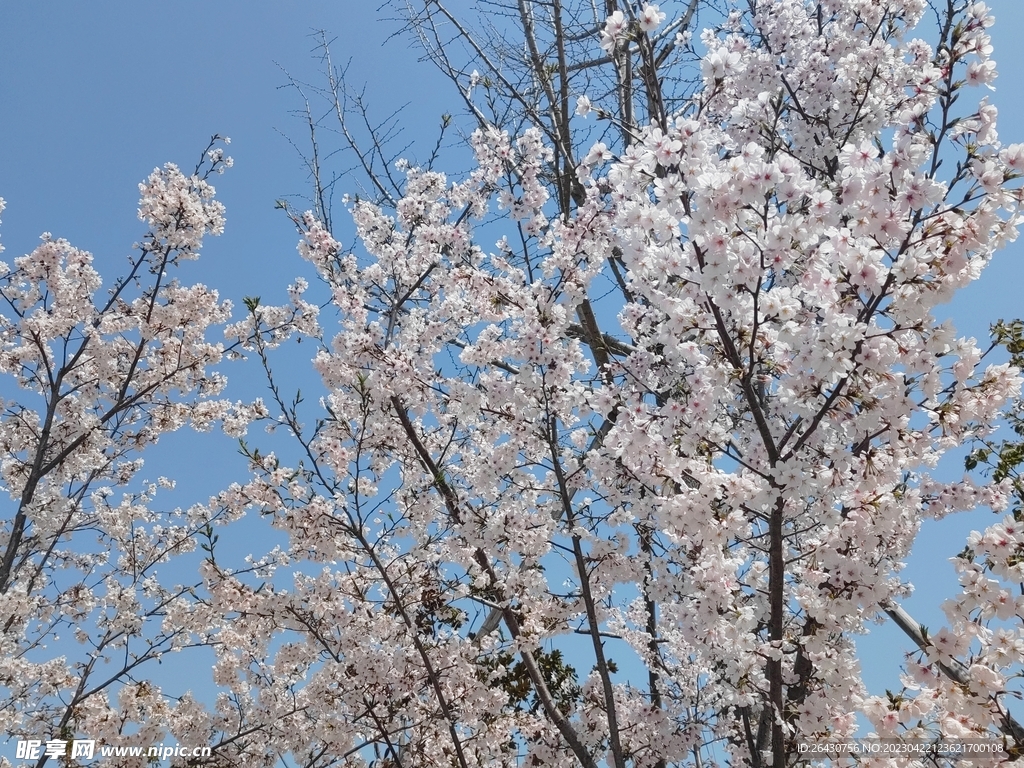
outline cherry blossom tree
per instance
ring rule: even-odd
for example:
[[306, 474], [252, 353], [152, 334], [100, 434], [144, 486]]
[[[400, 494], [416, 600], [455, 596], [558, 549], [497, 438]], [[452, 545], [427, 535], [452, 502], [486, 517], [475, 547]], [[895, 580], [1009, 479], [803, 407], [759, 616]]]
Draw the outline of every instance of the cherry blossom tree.
[[0, 266], [0, 369], [5, 377], [0, 422], [0, 472], [4, 493], [12, 502], [0, 534], [0, 730], [17, 738], [46, 740], [80, 732], [112, 744], [135, 724], [143, 736], [159, 734], [167, 704], [143, 671], [155, 659], [198, 642], [189, 621], [202, 580], [176, 585], [169, 562], [200, 547], [221, 514], [201, 506], [164, 513], [155, 497], [174, 482], [166, 478], [140, 481], [141, 453], [165, 434], [186, 425], [209, 431], [217, 421], [230, 433], [239, 434], [260, 409], [217, 398], [227, 380], [213, 369], [225, 356], [225, 344], [207, 339], [209, 329], [227, 321], [231, 306], [205, 285], [183, 285], [171, 274], [184, 262], [197, 259], [203, 236], [222, 232], [224, 217], [208, 177], [231, 165], [216, 136], [191, 176], [169, 163], [140, 184], [139, 217], [150, 227], [129, 258], [129, 270], [105, 290], [90, 254], [46, 233], [37, 249]]
[[[314, 210], [291, 214], [327, 302], [301, 277], [279, 307], [252, 296], [220, 345], [205, 340], [210, 326], [229, 319], [214, 291], [171, 282], [167, 272], [223, 224], [206, 177], [225, 162], [217, 147], [192, 177], [169, 165], [144, 184], [141, 214], [152, 229], [107, 300], [85, 254], [52, 240], [5, 271], [4, 364], [40, 405], [6, 404], [4, 484], [20, 505], [2, 540], [4, 727], [8, 733], [82, 733], [115, 741], [130, 733], [215, 746], [211, 764], [258, 766], [783, 766], [816, 762], [800, 746], [853, 738], [863, 717], [879, 735], [907, 741], [999, 735], [1011, 751], [1021, 743], [1007, 701], [1024, 657], [1019, 605], [1021, 524], [1013, 515], [973, 540], [957, 563], [965, 590], [948, 604], [950, 626], [929, 634], [898, 607], [909, 588], [898, 576], [922, 521], [984, 506], [1005, 510], [1016, 492], [1012, 472], [946, 481], [936, 467], [944, 455], [983, 450], [1021, 385], [1015, 365], [985, 363], [985, 352], [932, 314], [1016, 236], [1024, 146], [999, 142], [995, 107], [978, 94], [995, 79], [985, 4], [954, 0], [750, 0], [702, 17], [710, 28], [693, 41], [698, 4], [603, 3], [514, 3], [522, 49], [480, 35], [433, 0], [411, 22], [427, 53], [458, 86], [472, 122], [473, 170], [450, 178], [428, 161], [396, 163], [382, 139], [361, 145], [352, 120], [368, 114], [332, 69], [322, 91], [367, 176], [369, 196], [346, 198], [358, 243], [346, 248], [314, 129]], [[166, 521], [153, 510], [159, 482], [114, 499], [138, 474], [137, 452], [185, 422], [239, 434], [257, 417], [279, 434], [242, 443], [253, 477]], [[888, 613], [920, 644], [898, 696], [868, 696], [853, 638]], [[215, 703], [164, 694], [141, 665], [193, 643], [213, 648]], [[288, 543], [234, 564], [214, 554], [215, 524], [259, 513]], [[222, 401], [223, 377], [210, 370], [227, 351], [243, 353], [267, 374], [270, 408]], [[280, 346], [304, 338], [324, 394], [311, 406], [286, 394]], [[37, 651], [65, 624], [76, 627], [81, 660], [39, 660]], [[195, 583], [171, 586], [165, 561], [200, 547], [206, 551]], [[869, 765], [924, 764], [876, 756]]]
[[[281, 424], [300, 448], [297, 457], [249, 449], [256, 477], [223, 495], [225, 510], [259, 509], [290, 537], [290, 548], [266, 558], [258, 581], [209, 565], [206, 586], [225, 612], [217, 675], [231, 689], [239, 722], [266, 728], [305, 764], [630, 766], [807, 764], [799, 745], [855, 736], [861, 716], [882, 736], [922, 740], [1000, 734], [1012, 750], [1021, 731], [1007, 709], [1008, 679], [1023, 661], [1018, 599], [990, 576], [1018, 582], [1019, 523], [1010, 519], [977, 539], [961, 561], [966, 596], [951, 602], [951, 627], [929, 635], [897, 606], [908, 590], [898, 574], [923, 520], [984, 506], [1004, 510], [1013, 491], [1010, 479], [945, 481], [934, 471], [942, 455], [987, 438], [1020, 387], [1017, 367], [982, 363], [983, 351], [932, 311], [977, 277], [994, 252], [1016, 236], [1024, 148], [998, 141], [995, 107], [977, 93], [996, 78], [987, 31], [993, 17], [980, 1], [750, 0], [701, 36], [700, 81], [690, 88], [661, 70], [677, 51], [695, 50], [683, 24], [652, 4], [609, 4], [595, 28], [547, 5], [547, 39], [534, 31], [536, 4], [516, 5], [526, 38], [526, 77], [518, 80], [442, 4], [430, 1], [413, 26], [461, 91], [478, 126], [471, 138], [477, 170], [455, 183], [428, 164], [388, 166], [381, 142], [362, 152], [346, 127], [345, 92], [333, 72], [325, 92], [372, 182], [371, 199], [349, 199], [360, 247], [350, 252], [336, 237], [315, 155], [316, 210], [293, 217], [304, 235], [299, 249], [331, 293], [331, 325], [298, 280], [285, 307], [248, 301], [249, 317], [229, 330], [265, 365]], [[887, 612], [921, 645], [901, 696], [869, 697], [852, 639]], [[315, 418], [281, 394], [272, 351], [293, 332], [320, 341], [313, 361], [326, 390]], [[486, 72], [454, 64], [442, 28], [467, 44]], [[607, 120], [609, 140], [581, 146], [577, 127], [584, 120]], [[577, 87], [602, 65], [613, 73], [604, 92]]]

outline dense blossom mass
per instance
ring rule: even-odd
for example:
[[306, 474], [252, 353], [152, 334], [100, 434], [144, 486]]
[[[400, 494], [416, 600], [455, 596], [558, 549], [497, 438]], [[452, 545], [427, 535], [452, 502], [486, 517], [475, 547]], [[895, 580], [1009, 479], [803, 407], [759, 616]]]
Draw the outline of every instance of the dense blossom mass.
[[[204, 336], [228, 311], [211, 290], [164, 281], [167, 264], [193, 256], [204, 233], [218, 233], [223, 219], [204, 175], [186, 177], [169, 165], [144, 184], [140, 213], [154, 230], [106, 305], [91, 298], [100, 284], [86, 255], [51, 239], [4, 271], [3, 369], [44, 403], [40, 410], [8, 403], [3, 423], [4, 485], [22, 505], [7, 535], [0, 586], [6, 623], [0, 681], [18, 703], [0, 707], [7, 733], [60, 728], [116, 740], [138, 728], [189, 743], [214, 743], [214, 764], [332, 766], [781, 766], [813, 763], [799, 745], [846, 740], [869, 729], [909, 744], [990, 735], [1012, 748], [1022, 734], [1006, 704], [1024, 657], [1021, 611], [1023, 524], [1012, 515], [972, 539], [955, 563], [964, 591], [946, 604], [949, 626], [921, 636], [898, 695], [868, 696], [853, 639], [909, 593], [898, 575], [923, 521], [981, 507], [1006, 510], [1012, 484], [936, 473], [941, 456], [988, 437], [1021, 388], [1017, 368], [983, 361], [983, 349], [932, 314], [1017, 235], [1024, 145], [1000, 143], [985, 87], [995, 79], [986, 4], [947, 0], [752, 0], [700, 36], [699, 87], [674, 101], [659, 93], [659, 46], [695, 49], [667, 6], [613, 3], [591, 35], [592, 53], [613, 64], [621, 97], [634, 60], [647, 95], [648, 120], [603, 93], [549, 90], [554, 119], [511, 135], [483, 117], [471, 140], [477, 168], [457, 182], [431, 168], [402, 163], [403, 182], [390, 203], [356, 200], [350, 207], [361, 249], [350, 254], [316, 213], [299, 216], [300, 250], [331, 295], [328, 314], [299, 278], [282, 307], [246, 300], [247, 314], [227, 327], [228, 343], [265, 367], [275, 408], [215, 400], [224, 380], [207, 370], [225, 351]], [[187, 422], [236, 431], [266, 414], [293, 440], [268, 453], [246, 445], [254, 476], [164, 525], [148, 510], [155, 488], [117, 502], [112, 488], [129, 483], [138, 465], [120, 460]], [[129, 674], [136, 663], [191, 643], [212, 645], [217, 702], [169, 695]], [[324, 394], [313, 419], [277, 385], [273, 350], [294, 336], [312, 339]], [[214, 526], [257, 511], [287, 536], [287, 543], [235, 567], [214, 557]], [[88, 663], [32, 662], [31, 646], [74, 619]], [[207, 552], [197, 584], [171, 587], [148, 573], [173, 554], [201, 544]], [[95, 659], [120, 647], [128, 659], [115, 699], [89, 679]], [[614, 125], [600, 142], [577, 147], [568, 128], [598, 118]], [[85, 531], [100, 531], [99, 553], [63, 547]], [[868, 765], [924, 765], [906, 755], [860, 758]]]

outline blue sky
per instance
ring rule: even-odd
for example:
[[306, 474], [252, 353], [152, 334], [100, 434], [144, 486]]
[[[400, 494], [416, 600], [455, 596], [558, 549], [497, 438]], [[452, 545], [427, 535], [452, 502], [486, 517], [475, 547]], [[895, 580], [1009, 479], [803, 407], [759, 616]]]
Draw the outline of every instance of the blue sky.
[[[365, 82], [367, 100], [380, 116], [408, 104], [400, 116], [410, 139], [433, 140], [442, 112], [459, 109], [451, 91], [429, 65], [420, 63], [404, 37], [385, 42], [399, 27], [372, 3], [343, 0], [270, 3], [263, 0], [181, 0], [171, 3], [106, 0], [100, 3], [6, 0], [0, 4], [0, 193], [8, 202], [0, 232], [7, 260], [31, 249], [45, 230], [95, 254], [100, 272], [112, 278], [142, 230], [136, 218], [137, 184], [156, 166], [170, 160], [191, 168], [212, 133], [231, 136], [235, 168], [214, 180], [227, 210], [227, 233], [208, 242], [200, 263], [182, 274], [182, 280], [215, 285], [240, 308], [243, 295], [261, 295], [269, 302], [283, 302], [285, 285], [305, 270], [295, 253], [296, 233], [273, 201], [304, 193], [308, 185], [300, 158], [279, 131], [301, 143], [304, 124], [289, 113], [301, 105], [295, 92], [286, 88], [286, 70], [299, 79], [315, 79], [319, 71], [311, 33], [322, 28], [333, 38], [335, 62], [352, 61], [349, 76], [354, 83]], [[938, 604], [953, 592], [956, 580], [946, 559], [961, 549], [967, 531], [985, 526], [992, 516], [982, 512], [925, 527], [907, 576], [919, 589], [907, 607], [930, 626], [942, 624]], [[984, 338], [992, 320], [1024, 315], [1022, 241], [997, 256], [982, 280], [961, 294], [947, 310], [962, 332]], [[1017, 0], [990, 0], [998, 21], [992, 33], [1001, 74], [992, 98], [999, 107], [1002, 140], [1024, 142], [1024, 4]], [[156, 456], [189, 492], [192, 501], [241, 475], [244, 465], [231, 443], [184, 433], [167, 440]], [[888, 626], [861, 645], [872, 662], [872, 687], [896, 686], [898, 632]], [[241, 370], [235, 376], [234, 397], [258, 393], [262, 383]]]

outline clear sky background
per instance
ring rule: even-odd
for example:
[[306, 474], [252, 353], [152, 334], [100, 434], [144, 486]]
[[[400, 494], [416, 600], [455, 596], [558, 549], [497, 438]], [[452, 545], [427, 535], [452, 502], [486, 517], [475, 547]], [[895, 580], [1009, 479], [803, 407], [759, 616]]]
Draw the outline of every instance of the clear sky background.
[[[32, 249], [45, 230], [95, 254], [99, 270], [110, 280], [124, 265], [132, 244], [144, 231], [136, 217], [137, 185], [154, 167], [170, 160], [191, 169], [212, 133], [230, 136], [235, 167], [214, 180], [228, 213], [225, 235], [207, 241], [202, 260], [180, 273], [184, 282], [206, 282], [240, 307], [243, 295], [261, 295], [265, 302], [283, 303], [288, 282], [307, 271], [295, 252], [296, 232], [273, 202], [286, 197], [299, 209], [309, 184], [300, 158], [281, 132], [303, 146], [305, 124], [290, 113], [302, 105], [286, 74], [315, 81], [320, 71], [311, 34], [323, 28], [333, 38], [335, 63], [351, 60], [349, 81], [366, 84], [366, 99], [381, 118], [398, 108], [409, 140], [433, 141], [442, 113], [460, 108], [449, 85], [401, 38], [385, 42], [399, 27], [374, 1], [180, 0], [170, 3], [111, 0], [96, 2], [1, 0], [0, 5], [0, 196], [8, 200], [0, 233], [7, 261]], [[243, 479], [245, 466], [231, 441], [186, 432], [168, 437], [146, 462], [159, 465], [152, 472], [178, 478], [180, 505], [200, 500], [232, 480]], [[943, 624], [938, 605], [955, 591], [956, 582], [947, 559], [962, 549], [967, 532], [991, 523], [992, 513], [980, 512], [925, 526], [906, 575], [919, 590], [907, 607], [931, 628]], [[984, 339], [993, 320], [1024, 315], [1024, 240], [999, 254], [982, 279], [959, 296], [947, 309], [961, 332]], [[989, 0], [998, 20], [992, 34], [1000, 73], [992, 99], [1000, 109], [1000, 135], [1005, 142], [1024, 141], [1024, 1]], [[902, 636], [890, 624], [861, 642], [871, 668], [869, 681], [874, 693], [896, 686]], [[231, 397], [259, 395], [264, 384], [255, 371], [228, 367]], [[663, 0], [668, 13], [679, 0]]]

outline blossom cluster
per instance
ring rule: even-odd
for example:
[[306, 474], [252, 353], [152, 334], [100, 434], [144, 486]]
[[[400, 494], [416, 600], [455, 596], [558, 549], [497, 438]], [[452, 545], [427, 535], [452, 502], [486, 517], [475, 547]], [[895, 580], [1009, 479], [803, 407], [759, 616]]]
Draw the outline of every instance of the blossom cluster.
[[158, 744], [168, 731], [175, 706], [141, 672], [145, 663], [194, 644], [203, 624], [195, 622], [196, 586], [178, 583], [182, 572], [169, 563], [200, 549], [203, 533], [223, 514], [205, 505], [163, 512], [159, 496], [175, 486], [169, 478], [144, 479], [141, 452], [187, 424], [201, 431], [217, 425], [230, 434], [241, 435], [250, 421], [266, 412], [261, 404], [232, 403], [221, 397], [226, 381], [216, 369], [227, 350], [211, 337], [211, 329], [229, 319], [231, 306], [205, 285], [183, 285], [170, 274], [179, 262], [196, 258], [204, 236], [222, 231], [223, 211], [206, 176], [230, 164], [215, 142], [197, 172], [186, 177], [174, 164], [155, 170], [141, 186], [140, 215], [150, 228], [130, 259], [129, 271], [105, 290], [91, 254], [47, 233], [33, 252], [0, 265], [0, 375], [5, 379], [0, 426], [0, 481], [11, 511], [0, 528], [0, 626], [0, 731], [45, 739], [58, 728], [87, 734], [107, 744], [119, 744], [134, 727], [135, 737]]

